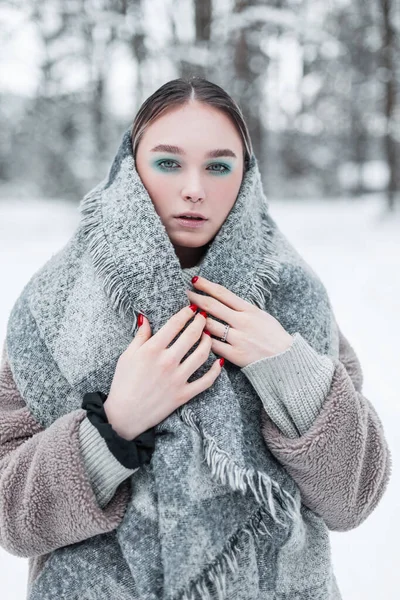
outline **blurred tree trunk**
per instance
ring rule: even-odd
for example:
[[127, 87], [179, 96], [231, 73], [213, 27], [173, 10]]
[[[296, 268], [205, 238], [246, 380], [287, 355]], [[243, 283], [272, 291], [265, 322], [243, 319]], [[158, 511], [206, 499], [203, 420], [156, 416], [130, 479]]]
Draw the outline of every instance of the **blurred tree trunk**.
[[[144, 20], [142, 0], [133, 0], [131, 11], [135, 17], [135, 28], [130, 41], [130, 47], [137, 64], [136, 100], [138, 107], [144, 99], [145, 91], [144, 93], [145, 88], [143, 80], [146, 76], [146, 69], [142, 67], [147, 58], [146, 37], [144, 26]], [[126, 5], [123, 5], [125, 12], [126, 10]]]
[[[190, 48], [190, 53], [182, 54], [178, 63], [180, 76], [186, 78], [190, 77], [194, 75], [205, 78], [209, 78], [209, 62], [207, 58], [210, 47], [210, 43], [212, 16], [212, 0], [194, 0], [194, 13], [195, 39]], [[180, 45], [176, 31], [175, 25], [173, 22], [173, 31], [175, 44]], [[201, 59], [202, 55], [205, 58]], [[192, 60], [191, 55], [194, 57]]]
[[105, 67], [104, 63], [104, 59], [107, 53], [103, 47], [100, 54], [96, 44], [94, 33], [96, 26], [96, 22], [91, 11], [90, 3], [86, 0], [82, 0], [82, 14], [84, 17], [81, 23], [84, 52], [84, 57], [86, 62], [88, 75], [88, 85], [89, 97], [88, 102], [90, 106], [93, 146], [92, 164], [98, 164], [107, 148], [107, 143], [105, 131], [104, 114], [104, 71]]
[[365, 82], [368, 81], [369, 71], [369, 56], [365, 51], [365, 33], [370, 25], [369, 10], [369, 6], [365, 4], [365, 0], [358, 0], [356, 6], [356, 10], [359, 20], [357, 24], [353, 29], [351, 38], [349, 41], [349, 49], [351, 60], [351, 95], [350, 108], [351, 136], [350, 141], [352, 152], [352, 159], [357, 167], [357, 183], [353, 191], [354, 195], [358, 196], [362, 194], [364, 190], [364, 183], [361, 176], [363, 164], [368, 160], [368, 141], [369, 137], [365, 128], [363, 113], [365, 109], [363, 102], [363, 95], [365, 92]]
[[395, 194], [400, 188], [400, 177], [398, 173], [397, 164], [398, 160], [396, 144], [393, 134], [396, 103], [396, 75], [394, 58], [395, 52], [395, 40], [394, 27], [392, 23], [392, 16], [393, 7], [392, 0], [380, 0], [382, 11], [382, 36], [383, 40], [382, 57], [382, 65], [386, 72], [386, 77], [384, 107], [384, 112], [386, 119], [385, 147], [386, 157], [390, 175], [387, 190], [387, 201], [389, 210], [393, 212], [395, 203]]
[[[264, 31], [267, 36], [266, 22], [258, 22], [251, 19], [247, 23], [244, 18], [243, 23], [239, 28], [233, 30], [233, 37], [232, 41], [233, 51], [233, 90], [235, 98], [242, 110], [248, 126], [253, 146], [253, 150], [261, 165], [266, 164], [266, 157], [264, 156], [266, 132], [262, 122], [261, 112], [264, 108], [263, 103], [264, 94], [262, 89], [265, 85], [266, 70], [269, 60], [260, 48], [259, 40]], [[264, 3], [257, 0], [234, 0], [234, 13], [238, 18], [241, 13], [254, 6], [259, 6]]]
[[[196, 48], [200, 48], [204, 50], [205, 53], [208, 53], [210, 46], [210, 40], [212, 16], [212, 0], [194, 0], [195, 16], [195, 33], [196, 37], [195, 42]], [[196, 72], [199, 76], [207, 78], [208, 74], [208, 60], [206, 65], [197, 65]]]

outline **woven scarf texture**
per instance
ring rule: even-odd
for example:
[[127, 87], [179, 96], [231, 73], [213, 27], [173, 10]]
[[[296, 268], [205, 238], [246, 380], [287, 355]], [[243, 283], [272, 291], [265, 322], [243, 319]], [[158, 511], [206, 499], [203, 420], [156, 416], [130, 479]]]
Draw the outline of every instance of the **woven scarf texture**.
[[[262, 402], [241, 369], [227, 361], [213, 385], [157, 424], [153, 460], [131, 475], [131, 495], [123, 518], [116, 530], [53, 551], [31, 592], [30, 600], [82, 599], [173, 600], [221, 599], [250, 600], [341, 600], [332, 569], [328, 530], [322, 519], [302, 504], [298, 486], [268, 449], [260, 431]], [[174, 248], [135, 167], [130, 136], [132, 127], [125, 131], [107, 177], [80, 200], [80, 223], [67, 243], [31, 277], [13, 306], [7, 326], [7, 348], [11, 369], [20, 392], [36, 420], [46, 428], [62, 415], [81, 407], [83, 394], [99, 390], [108, 395], [118, 358], [135, 336], [139, 311], [147, 316], [154, 335], [173, 315], [188, 304], [182, 270]], [[263, 190], [257, 159], [253, 156], [233, 207], [200, 264], [198, 273], [273, 315], [291, 335], [298, 331], [317, 352], [338, 358], [338, 333], [327, 292], [321, 280], [285, 237], [273, 219]], [[189, 383], [207, 372], [217, 357], [212, 351], [207, 361], [188, 379]]]

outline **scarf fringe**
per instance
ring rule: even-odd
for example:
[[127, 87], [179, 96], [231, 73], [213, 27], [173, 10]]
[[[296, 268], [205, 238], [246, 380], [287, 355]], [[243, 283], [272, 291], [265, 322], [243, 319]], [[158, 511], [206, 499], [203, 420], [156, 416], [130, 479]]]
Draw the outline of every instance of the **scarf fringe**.
[[254, 277], [252, 286], [248, 293], [248, 300], [262, 309], [265, 309], [265, 296], [271, 297], [272, 293], [270, 287], [274, 285], [278, 285], [280, 281], [279, 273], [282, 268], [282, 264], [278, 259], [272, 257], [277, 255], [276, 248], [271, 236], [273, 232], [270, 226], [266, 224], [265, 228], [266, 230], [261, 239], [262, 251], [262, 261], [258, 266]]
[[245, 535], [252, 537], [257, 541], [260, 536], [268, 536], [273, 537], [262, 518], [263, 508], [260, 508], [257, 512], [253, 514], [245, 526], [238, 531], [231, 537], [218, 557], [209, 567], [194, 580], [190, 584], [190, 589], [185, 589], [178, 593], [174, 600], [216, 600], [226, 600], [226, 579], [228, 568], [233, 575], [239, 570], [237, 556], [241, 552], [240, 543]]
[[92, 190], [84, 196], [79, 206], [79, 211], [82, 215], [81, 222], [83, 231], [88, 240], [89, 249], [93, 259], [95, 271], [101, 276], [104, 290], [113, 308], [122, 319], [128, 316], [132, 316], [134, 320], [132, 331], [136, 330], [137, 316], [129, 300], [129, 296], [122, 280], [116, 268], [106, 237], [103, 230], [101, 212], [101, 195], [104, 189], [105, 179]]
[[[229, 485], [234, 490], [239, 490], [244, 494], [249, 488], [258, 503], [263, 506], [268, 506], [269, 512], [275, 522], [285, 528], [290, 528], [289, 520], [296, 522], [301, 521], [301, 515], [292, 495], [285, 490], [274, 480], [264, 473], [251, 468], [247, 469], [238, 466], [225, 451], [218, 447], [214, 439], [202, 430], [193, 412], [185, 405], [180, 408], [180, 415], [184, 422], [198, 432], [203, 440], [205, 459], [210, 468], [212, 476], [225, 485]], [[285, 516], [285, 520], [281, 521], [277, 515], [276, 502]]]

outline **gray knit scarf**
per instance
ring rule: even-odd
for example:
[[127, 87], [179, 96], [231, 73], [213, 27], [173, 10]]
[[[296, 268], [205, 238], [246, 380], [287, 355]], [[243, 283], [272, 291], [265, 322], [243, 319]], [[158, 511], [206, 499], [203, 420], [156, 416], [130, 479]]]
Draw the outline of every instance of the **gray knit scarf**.
[[[304, 596], [297, 593], [296, 575], [290, 565], [295, 550], [301, 548], [304, 569], [308, 569], [312, 594], [304, 597], [327, 600], [331, 586], [326, 528], [321, 519], [302, 505], [298, 486], [267, 448], [260, 431], [262, 403], [241, 369], [227, 361], [214, 384], [156, 426], [156, 445], [151, 462], [132, 475], [131, 496], [123, 520], [115, 531], [53, 551], [32, 591], [31, 600], [79, 599], [132, 600], [230, 598], [248, 600], [280, 598], [290, 600]], [[169, 237], [135, 168], [129, 128], [124, 134], [108, 176], [80, 202], [81, 222], [67, 244], [34, 274], [15, 303], [8, 322], [7, 345], [10, 363], [18, 387], [33, 415], [45, 428], [64, 414], [81, 407], [83, 395], [89, 391], [109, 392], [117, 361], [137, 330], [136, 317], [140, 311], [148, 317], [153, 334], [174, 314], [188, 304], [181, 267]], [[299, 332], [317, 352], [338, 357], [338, 337], [329, 300], [322, 282], [282, 234], [272, 218], [263, 190], [257, 160], [253, 155], [235, 203], [204, 257], [198, 273], [273, 315], [289, 333]], [[188, 380], [193, 381], [209, 369], [216, 357], [211, 351], [208, 361]]]

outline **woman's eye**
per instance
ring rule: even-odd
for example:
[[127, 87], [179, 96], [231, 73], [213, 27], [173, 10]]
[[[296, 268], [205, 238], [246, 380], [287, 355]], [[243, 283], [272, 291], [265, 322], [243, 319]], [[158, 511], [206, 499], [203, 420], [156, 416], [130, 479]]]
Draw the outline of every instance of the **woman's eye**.
[[[215, 163], [211, 165], [209, 165], [211, 171], [215, 173], [226, 173], [230, 171], [230, 169], [223, 164], [221, 163]], [[161, 169], [168, 170], [175, 170], [177, 169], [171, 165], [175, 164], [178, 164], [174, 161], [169, 159], [164, 159], [158, 163], [158, 165]], [[178, 167], [176, 168], [179, 168], [179, 164]]]
[[224, 165], [220, 163], [215, 163], [209, 166], [214, 167], [222, 167], [222, 169], [210, 169], [213, 171], [217, 173], [224, 173], [229, 172], [230, 169], [228, 168]]
[[175, 163], [176, 165], [175, 161], [166, 159], [166, 160], [161, 161], [157, 164], [163, 169], [167, 169], [166, 170], [171, 168], [172, 167], [164, 166], [163, 167], [163, 163]]

